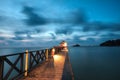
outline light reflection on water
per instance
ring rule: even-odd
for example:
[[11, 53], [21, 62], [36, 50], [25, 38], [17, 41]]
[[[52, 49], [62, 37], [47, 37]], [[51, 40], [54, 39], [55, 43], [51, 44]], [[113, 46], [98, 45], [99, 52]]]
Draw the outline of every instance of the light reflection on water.
[[75, 80], [120, 80], [120, 47], [72, 47], [70, 48], [69, 49], [69, 53], [70, 59], [72, 66], [75, 78]]

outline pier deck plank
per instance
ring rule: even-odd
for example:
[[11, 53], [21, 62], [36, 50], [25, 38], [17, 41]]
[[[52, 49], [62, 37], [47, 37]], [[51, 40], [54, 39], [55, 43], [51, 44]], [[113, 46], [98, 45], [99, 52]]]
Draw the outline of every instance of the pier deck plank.
[[71, 66], [68, 55], [69, 54], [65, 52], [61, 52], [61, 53], [54, 55], [54, 57], [48, 60], [48, 61], [37, 67], [28, 74], [28, 76], [21, 79], [19, 80], [74, 80], [73, 74]]

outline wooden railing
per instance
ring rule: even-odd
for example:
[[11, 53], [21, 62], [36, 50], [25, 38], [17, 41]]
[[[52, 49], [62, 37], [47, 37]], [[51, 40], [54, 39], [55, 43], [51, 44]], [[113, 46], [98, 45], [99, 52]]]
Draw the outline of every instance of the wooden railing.
[[[26, 52], [13, 54], [8, 55], [4, 55], [0, 56], [0, 80], [16, 80], [20, 78], [20, 77], [27, 76], [28, 72], [29, 72], [33, 69], [40, 64], [41, 64], [46, 61], [48, 61], [49, 58], [52, 54], [53, 56], [52, 52], [53, 48], [49, 49], [45, 49], [41, 50], [31, 51], [26, 50]], [[54, 53], [54, 54], [59, 53], [59, 51], [63, 48], [59, 47], [54, 47], [55, 52]]]
[[[0, 56], [0, 80], [7, 80], [10, 79], [9, 77], [13, 70], [15, 70], [18, 74], [14, 76], [14, 78], [23, 74], [25, 71], [23, 70], [24, 61], [23, 60], [24, 60], [24, 53], [19, 53], [19, 54], [11, 54], [12, 55]], [[17, 55], [17, 57], [16, 60], [13, 62], [8, 57], [15, 56]], [[7, 69], [7, 67], [9, 65], [10, 66], [7, 72], [5, 72], [5, 69]], [[20, 61], [19, 65], [20, 65], [20, 68], [17, 67], [17, 63]], [[5, 61], [8, 65], [5, 65]], [[5, 74], [6, 73], [6, 74]]]
[[23, 76], [23, 75], [27, 76], [28, 71], [29, 72], [35, 67], [39, 64], [40, 64], [47, 60], [50, 53], [51, 53], [51, 49], [43, 49], [45, 50], [30, 51], [30, 52], [28, 51], [21, 53], [12, 54], [8, 55], [0, 56], [0, 80], [15, 80]]

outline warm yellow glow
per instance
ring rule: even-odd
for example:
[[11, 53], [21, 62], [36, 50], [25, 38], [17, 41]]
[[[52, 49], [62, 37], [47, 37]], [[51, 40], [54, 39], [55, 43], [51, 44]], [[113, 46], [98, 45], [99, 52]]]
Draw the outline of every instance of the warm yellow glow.
[[62, 42], [61, 44], [60, 42], [60, 46], [67, 47], [67, 42]]
[[62, 56], [58, 55], [55, 55], [53, 56], [55, 61], [58, 61], [62, 59]]
[[64, 43], [64, 46], [67, 46], [67, 43]]
[[53, 47], [52, 51], [55, 52], [55, 49]]

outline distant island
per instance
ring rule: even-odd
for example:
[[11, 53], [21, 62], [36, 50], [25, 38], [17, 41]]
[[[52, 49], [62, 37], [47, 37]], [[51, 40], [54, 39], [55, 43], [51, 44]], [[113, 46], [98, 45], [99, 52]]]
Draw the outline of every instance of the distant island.
[[73, 47], [80, 47], [80, 45], [78, 44], [74, 44]]
[[104, 42], [99, 45], [101, 46], [120, 46], [120, 39], [115, 39], [117, 40], [109, 40]]

